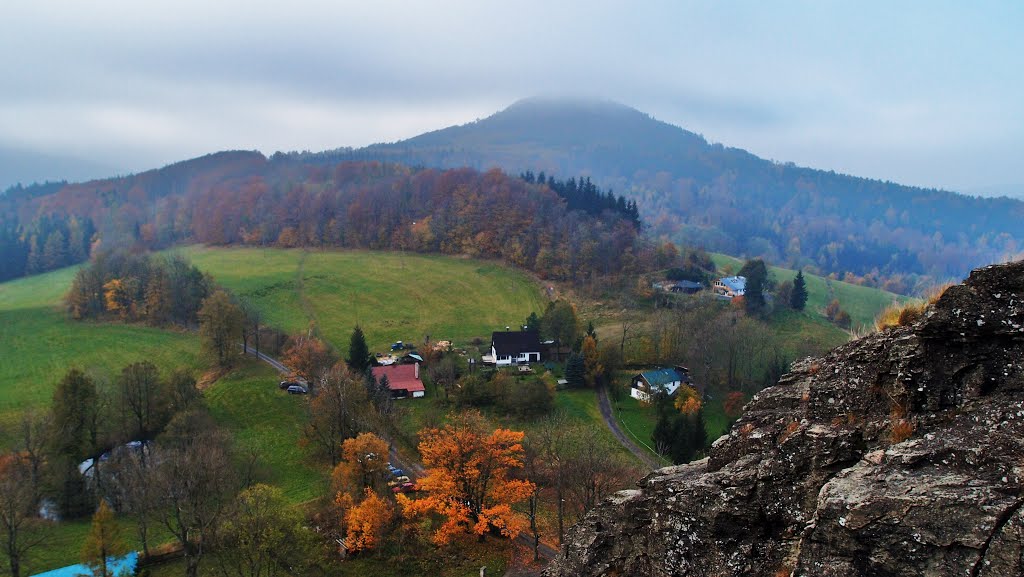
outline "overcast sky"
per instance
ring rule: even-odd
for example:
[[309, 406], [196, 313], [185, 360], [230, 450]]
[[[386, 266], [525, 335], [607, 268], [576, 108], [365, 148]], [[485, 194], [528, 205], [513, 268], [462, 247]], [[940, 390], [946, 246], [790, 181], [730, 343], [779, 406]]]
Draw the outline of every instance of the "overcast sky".
[[8, 1], [0, 9], [0, 151], [78, 158], [121, 171], [137, 171], [223, 149], [319, 150], [403, 139], [425, 131], [485, 117], [525, 96], [566, 95], [612, 99], [706, 136], [708, 140], [742, 148], [766, 158], [909, 184], [968, 190], [1024, 180], [1024, 2], [825, 2], [750, 2], [457, 1], [267, 2], [257, 1]]

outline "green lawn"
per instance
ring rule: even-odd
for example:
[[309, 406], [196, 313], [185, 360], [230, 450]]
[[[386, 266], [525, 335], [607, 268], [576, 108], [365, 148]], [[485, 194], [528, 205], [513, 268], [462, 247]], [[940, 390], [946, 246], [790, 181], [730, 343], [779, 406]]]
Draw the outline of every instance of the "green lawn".
[[303, 426], [306, 420], [305, 405], [307, 397], [298, 395], [290, 395], [278, 388], [279, 375], [267, 365], [253, 360], [246, 360], [236, 369], [203, 393], [212, 414], [219, 423], [230, 431], [240, 455], [255, 451], [259, 465], [259, 481], [280, 487], [290, 502], [301, 503], [319, 497], [326, 491], [329, 472], [325, 466], [312, 465], [300, 443]]
[[[807, 312], [820, 316], [831, 298], [838, 299], [841, 307], [850, 314], [854, 327], [863, 326], [873, 326], [874, 319], [885, 308], [895, 301], [906, 302], [910, 298], [878, 289], [831, 280], [804, 272], [808, 293]], [[727, 255], [712, 253], [712, 259], [720, 270], [727, 267], [733, 271], [739, 271], [744, 261]], [[769, 273], [778, 283], [794, 279], [797, 271], [774, 266], [768, 266]]]
[[31, 409], [44, 409], [49, 405], [55, 385], [70, 368], [77, 367], [104, 378], [114, 375], [125, 365], [142, 360], [151, 360], [165, 372], [175, 367], [196, 367], [198, 362], [198, 343], [194, 335], [185, 332], [164, 330], [144, 326], [73, 321], [63, 313], [62, 300], [77, 269], [70, 268], [0, 284], [0, 441], [7, 441], [4, 431], [16, 422], [22, 412]]
[[428, 333], [432, 339], [466, 343], [476, 336], [488, 340], [492, 331], [518, 325], [532, 312], [542, 313], [545, 303], [537, 284], [522, 273], [501, 264], [443, 256], [364, 251], [314, 251], [244, 248], [211, 248], [194, 246], [181, 250], [194, 263], [240, 297], [252, 301], [270, 323], [291, 332], [305, 331], [313, 320], [321, 334], [339, 351], [346, 352], [353, 326], [361, 324], [372, 351], [384, 351], [394, 341], [421, 343]]

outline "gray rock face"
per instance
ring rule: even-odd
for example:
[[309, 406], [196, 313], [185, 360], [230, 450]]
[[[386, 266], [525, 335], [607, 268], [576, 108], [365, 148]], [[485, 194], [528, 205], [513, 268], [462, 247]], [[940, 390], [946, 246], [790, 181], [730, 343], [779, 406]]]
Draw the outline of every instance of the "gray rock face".
[[624, 491], [605, 501], [572, 529], [561, 555], [544, 573], [550, 577], [602, 575], [651, 576], [1018, 576], [1024, 571], [1024, 262], [976, 269], [964, 284], [952, 287], [912, 326], [891, 328], [840, 347], [821, 358], [801, 361], [776, 386], [758, 393], [729, 434], [715, 442], [708, 459], [662, 470], [640, 481], [638, 490]]

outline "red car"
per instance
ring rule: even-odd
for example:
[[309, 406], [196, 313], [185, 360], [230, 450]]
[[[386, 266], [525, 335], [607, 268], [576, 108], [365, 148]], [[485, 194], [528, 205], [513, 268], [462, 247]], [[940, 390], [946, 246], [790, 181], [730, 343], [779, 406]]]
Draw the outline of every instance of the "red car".
[[407, 482], [400, 485], [392, 487], [392, 492], [397, 494], [398, 493], [411, 493], [419, 491], [417, 484], [411, 482]]

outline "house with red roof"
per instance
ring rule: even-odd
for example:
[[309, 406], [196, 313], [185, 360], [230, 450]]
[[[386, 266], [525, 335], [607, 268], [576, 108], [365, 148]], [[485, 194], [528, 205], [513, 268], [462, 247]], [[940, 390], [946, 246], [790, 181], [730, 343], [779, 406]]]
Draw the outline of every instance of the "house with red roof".
[[373, 367], [372, 372], [374, 379], [380, 382], [383, 377], [387, 377], [388, 385], [392, 397], [397, 399], [410, 397], [415, 398], [423, 397], [425, 393], [425, 387], [420, 379], [419, 370], [419, 363], [411, 364], [381, 366]]

